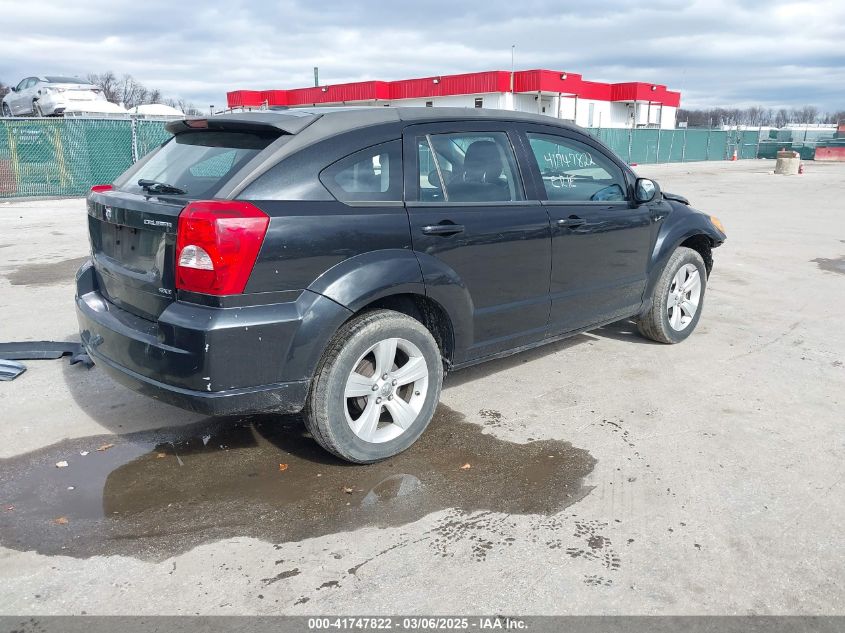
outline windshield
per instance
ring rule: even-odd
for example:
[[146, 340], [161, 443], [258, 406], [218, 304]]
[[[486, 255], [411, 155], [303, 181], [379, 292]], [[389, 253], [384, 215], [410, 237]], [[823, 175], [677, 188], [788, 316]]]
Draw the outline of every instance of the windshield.
[[142, 194], [145, 190], [138, 184], [139, 180], [153, 181], [181, 189], [186, 197], [197, 198], [211, 196], [239, 169], [273, 141], [276, 137], [240, 132], [197, 131], [180, 133], [168, 142], [134, 172], [130, 173], [118, 188], [123, 191]]

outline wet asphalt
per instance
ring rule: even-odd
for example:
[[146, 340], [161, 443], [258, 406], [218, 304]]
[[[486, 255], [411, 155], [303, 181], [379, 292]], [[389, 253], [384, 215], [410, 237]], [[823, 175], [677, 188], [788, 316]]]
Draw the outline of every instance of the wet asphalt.
[[[845, 165], [809, 165], [802, 177], [774, 177], [764, 160], [724, 164], [645, 166], [639, 170], [724, 220], [730, 241], [717, 251], [701, 324], [688, 342], [668, 348], [642, 339], [628, 320], [565, 341], [449, 375], [434, 422], [418, 443], [403, 454], [379, 464], [353, 467], [319, 450], [296, 417], [203, 418], [128, 392], [101, 373], [58, 361], [28, 361], [27, 373], [0, 389], [0, 614], [240, 614], [405, 613], [828, 614], [845, 612], [845, 561], [840, 535], [845, 531], [845, 440], [841, 412], [845, 403], [845, 331], [839, 325], [845, 305]], [[0, 205], [0, 340], [70, 340], [76, 336], [72, 279], [87, 247], [81, 200]]]
[[397, 457], [364, 468], [345, 463], [320, 450], [297, 418], [260, 417], [210, 420], [181, 428], [67, 440], [43, 449], [0, 461], [0, 497], [4, 505], [0, 518], [0, 546], [17, 550], [85, 558], [96, 555], [123, 555], [161, 561], [213, 540], [244, 536], [282, 543], [373, 526], [398, 526], [416, 521], [430, 513], [452, 508], [468, 513], [483, 511], [511, 514], [556, 514], [590, 492], [582, 482], [596, 462], [588, 453], [565, 442], [545, 440], [516, 445], [483, 433], [478, 425], [465, 423], [462, 416], [441, 404], [429, 429], [417, 444]]

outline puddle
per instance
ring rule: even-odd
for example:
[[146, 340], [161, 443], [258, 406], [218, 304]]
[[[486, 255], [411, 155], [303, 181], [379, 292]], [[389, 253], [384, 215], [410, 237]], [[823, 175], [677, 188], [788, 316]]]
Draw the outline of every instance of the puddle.
[[45, 285], [58, 284], [73, 281], [77, 271], [89, 257], [81, 257], [43, 264], [27, 264], [19, 267], [12, 272], [5, 274], [12, 285]]
[[818, 264], [819, 268], [826, 271], [845, 274], [845, 256], [836, 259], [818, 258], [810, 261]]
[[[280, 543], [372, 526], [395, 526], [413, 522], [434, 511], [453, 508], [515, 514], [554, 514], [584, 497], [591, 490], [582, 483], [596, 463], [589, 453], [563, 441], [545, 440], [516, 445], [481, 432], [482, 428], [441, 404], [430, 427], [413, 448], [390, 460], [369, 466], [354, 466], [332, 458], [312, 441], [297, 418], [261, 416], [231, 420], [210, 420], [187, 427], [115, 436], [109, 435], [64, 441], [38, 451], [0, 461], [0, 545], [17, 550], [82, 557], [120, 554], [159, 561], [213, 540], [244, 536]], [[68, 467], [55, 467], [59, 461], [67, 461]], [[105, 451], [96, 448], [114, 443]]]

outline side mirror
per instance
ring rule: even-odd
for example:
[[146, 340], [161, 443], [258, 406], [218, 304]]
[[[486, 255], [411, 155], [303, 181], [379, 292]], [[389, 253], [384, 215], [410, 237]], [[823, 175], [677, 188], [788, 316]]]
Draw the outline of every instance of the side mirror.
[[658, 184], [653, 180], [645, 178], [638, 178], [635, 185], [635, 199], [637, 203], [643, 204], [653, 201], [658, 195], [660, 191]]
[[10, 91], [13, 92], [17, 92], [17, 87], [10, 87]]

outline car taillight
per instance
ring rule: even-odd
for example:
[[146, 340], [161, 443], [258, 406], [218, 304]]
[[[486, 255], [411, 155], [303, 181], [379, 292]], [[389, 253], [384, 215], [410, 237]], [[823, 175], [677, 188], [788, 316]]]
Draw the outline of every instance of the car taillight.
[[259, 209], [246, 201], [193, 201], [179, 214], [176, 243], [176, 288], [204, 294], [221, 295], [239, 294], [243, 292], [256, 260], [269, 224], [269, 217]]
[[114, 185], [108, 184], [101, 184], [92, 186], [90, 191], [94, 193], [100, 193], [112, 190]]

